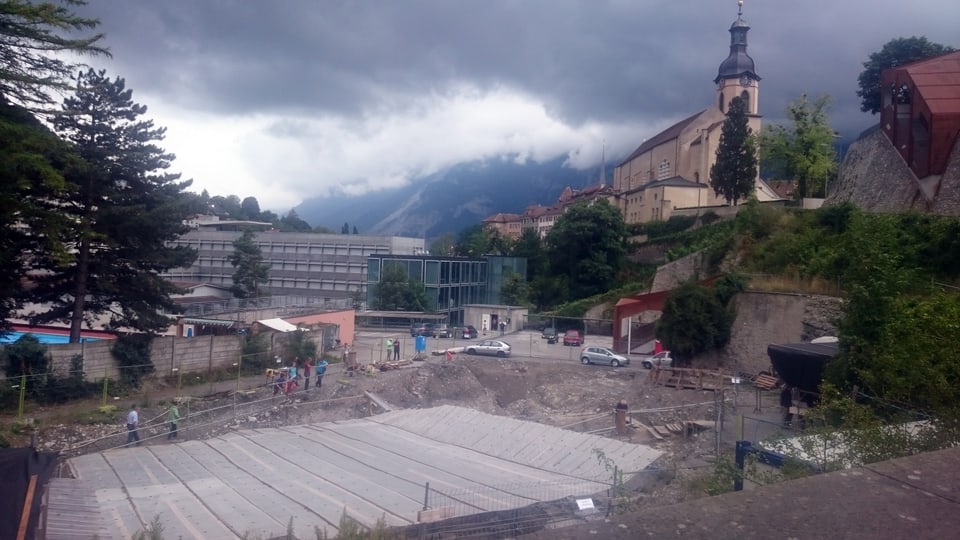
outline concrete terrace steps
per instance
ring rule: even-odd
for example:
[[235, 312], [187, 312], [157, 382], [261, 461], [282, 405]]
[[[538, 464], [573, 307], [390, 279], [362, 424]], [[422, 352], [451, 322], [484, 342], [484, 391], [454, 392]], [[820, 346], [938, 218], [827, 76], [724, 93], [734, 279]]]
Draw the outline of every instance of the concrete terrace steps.
[[[439, 442], [464, 446], [499, 458], [556, 472], [569, 471], [571, 462], [575, 463], [580, 477], [587, 478], [606, 474], [606, 468], [598, 463], [594, 449], [600, 450], [624, 471], [639, 471], [662, 453], [649, 447], [511, 418], [493, 415], [451, 405], [429, 409], [430, 415], [417, 415], [409, 409], [371, 417], [366, 420], [399, 428]], [[570, 457], [572, 453], [581, 456], [580, 459]]]
[[94, 490], [81, 481], [68, 478], [52, 478], [47, 485], [45, 523], [45, 539], [50, 540], [88, 540], [94, 537], [105, 537], [106, 530], [95, 495]]
[[427, 482], [432, 491], [477, 500], [455, 510], [461, 514], [508, 509], [558, 497], [588, 495], [606, 489], [611, 473], [597, 458], [598, 450], [627, 473], [644, 468], [661, 454], [653, 448], [450, 406], [418, 410], [399, 410], [367, 418], [275, 428], [239, 430], [210, 439], [118, 449], [72, 458], [70, 462], [103, 517], [107, 531], [100, 538], [128, 538], [159, 515], [169, 538], [238, 538], [246, 534], [265, 537], [283, 532], [291, 516], [296, 537], [313, 537], [315, 525], [334, 535], [342, 512], [370, 526], [383, 515], [391, 526], [414, 523], [423, 507]]

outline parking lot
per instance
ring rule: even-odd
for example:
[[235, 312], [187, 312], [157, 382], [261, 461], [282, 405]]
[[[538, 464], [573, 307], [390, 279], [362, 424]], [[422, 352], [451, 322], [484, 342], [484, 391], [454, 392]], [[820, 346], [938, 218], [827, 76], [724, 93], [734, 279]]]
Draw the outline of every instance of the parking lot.
[[[477, 340], [467, 340], [451, 338], [426, 338], [426, 360], [442, 361], [443, 356], [433, 356], [433, 351], [443, 351], [449, 348], [465, 347], [472, 343], [477, 343], [486, 339], [493, 339], [507, 342], [511, 347], [511, 357], [536, 361], [568, 361], [579, 364], [579, 355], [584, 346], [565, 346], [560, 342], [551, 345], [542, 337], [539, 331], [525, 331], [501, 333], [491, 331], [481, 332]], [[401, 359], [409, 359], [415, 356], [415, 338], [404, 331], [361, 330], [357, 333], [354, 348], [361, 363], [371, 363], [387, 360], [386, 343], [387, 339], [401, 339]], [[587, 334], [583, 345], [593, 345], [610, 348], [613, 342], [612, 337]], [[640, 355], [635, 354], [631, 356], [631, 366], [638, 366]]]

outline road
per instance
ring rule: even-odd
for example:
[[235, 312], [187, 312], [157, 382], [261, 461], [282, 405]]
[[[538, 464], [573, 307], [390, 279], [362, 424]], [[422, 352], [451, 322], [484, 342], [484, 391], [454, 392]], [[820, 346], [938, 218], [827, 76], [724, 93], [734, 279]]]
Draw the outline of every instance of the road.
[[[583, 346], [565, 346], [560, 343], [552, 344], [541, 338], [540, 332], [526, 330], [502, 334], [491, 331], [475, 340], [468, 340], [448, 338], [428, 338], [426, 352], [428, 362], [432, 358], [442, 362], [443, 356], [433, 357], [431, 351], [441, 351], [449, 348], [462, 347], [488, 339], [501, 340], [511, 345], [512, 358], [541, 362], [553, 362], [562, 361], [579, 362], [579, 354]], [[352, 348], [356, 351], [358, 360], [362, 363], [370, 363], [387, 360], [386, 340], [399, 338], [401, 342], [401, 359], [411, 358], [415, 355], [414, 338], [407, 333], [395, 331], [363, 330], [357, 332]], [[611, 348], [613, 340], [611, 336], [587, 335], [585, 344]], [[631, 366], [639, 366], [639, 358], [644, 355], [631, 354]]]

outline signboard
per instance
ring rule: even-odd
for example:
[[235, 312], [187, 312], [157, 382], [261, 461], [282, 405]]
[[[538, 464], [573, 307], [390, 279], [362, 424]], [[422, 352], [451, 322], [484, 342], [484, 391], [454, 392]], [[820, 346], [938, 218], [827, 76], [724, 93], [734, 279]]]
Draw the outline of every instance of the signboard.
[[579, 510], [583, 511], [584, 510], [588, 510], [595, 509], [594, 503], [591, 497], [586, 499], [577, 499], [576, 502]]

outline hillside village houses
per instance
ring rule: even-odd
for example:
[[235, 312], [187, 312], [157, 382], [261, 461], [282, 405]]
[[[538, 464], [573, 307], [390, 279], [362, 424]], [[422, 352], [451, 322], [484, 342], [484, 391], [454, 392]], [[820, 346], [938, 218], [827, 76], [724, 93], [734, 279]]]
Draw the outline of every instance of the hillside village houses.
[[[484, 226], [506, 237], [518, 238], [525, 228], [535, 228], [542, 238], [566, 208], [579, 201], [606, 198], [623, 213], [624, 221], [629, 224], [668, 219], [677, 211], [697, 211], [702, 208], [726, 205], [725, 201], [716, 195], [709, 182], [710, 169], [715, 161], [722, 126], [731, 100], [738, 96], [748, 101], [749, 127], [757, 134], [762, 126], [759, 112], [759, 82], [761, 78], [756, 72], [754, 60], [747, 54], [747, 34], [750, 27], [743, 18], [742, 7], [730, 28], [731, 37], [728, 57], [720, 64], [715, 81], [716, 100], [709, 107], [680, 121], [645, 141], [615, 168], [612, 187], [603, 183], [578, 191], [566, 188], [554, 205], [547, 207], [537, 205], [529, 207], [521, 214], [497, 214], [483, 220]], [[781, 199], [779, 195], [760, 179], [758, 170], [755, 194], [761, 202]]]

